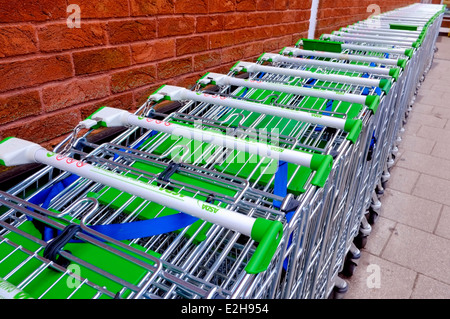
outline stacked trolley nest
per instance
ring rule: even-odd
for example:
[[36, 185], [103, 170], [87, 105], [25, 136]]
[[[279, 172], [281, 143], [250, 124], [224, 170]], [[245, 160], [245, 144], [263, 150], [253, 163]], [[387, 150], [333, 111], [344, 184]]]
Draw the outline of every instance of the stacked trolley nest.
[[[227, 74], [206, 73], [192, 90], [166, 85], [157, 90], [135, 114], [105, 106], [79, 124], [71, 135], [51, 152], [24, 140], [9, 138], [0, 143], [1, 164], [12, 166], [36, 162], [43, 164], [42, 169], [0, 195], [0, 279], [12, 290], [5, 297], [62, 298], [317, 298], [340, 297], [348, 285], [338, 274], [351, 275], [380, 208], [379, 198], [394, 161], [403, 126], [417, 90], [431, 64], [443, 10], [443, 6], [414, 4], [352, 25], [317, 40], [302, 39], [293, 47], [286, 47], [279, 54], [263, 53], [256, 63], [238, 61]], [[119, 135], [104, 143], [94, 145], [89, 136], [101, 127], [126, 127]]]

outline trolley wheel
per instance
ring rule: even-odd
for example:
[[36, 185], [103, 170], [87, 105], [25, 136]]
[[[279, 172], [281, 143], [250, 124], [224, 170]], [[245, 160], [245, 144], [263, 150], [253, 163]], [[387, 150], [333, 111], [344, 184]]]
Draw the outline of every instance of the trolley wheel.
[[381, 185], [384, 190], [385, 189], [386, 189], [387, 184], [388, 180], [387, 180], [383, 182], [381, 182]]
[[330, 299], [343, 299], [345, 294], [346, 294], [348, 290], [348, 286], [343, 287], [339, 287], [335, 286], [329, 298]]
[[346, 260], [343, 266], [342, 274], [346, 277], [352, 277], [357, 267], [357, 263], [350, 259], [346, 259]]
[[360, 233], [354, 238], [353, 242], [358, 249], [362, 249], [366, 246], [368, 238], [368, 236]]
[[374, 225], [377, 221], [379, 216], [379, 213], [378, 213], [371, 208], [369, 208], [369, 212], [367, 220], [370, 225]]

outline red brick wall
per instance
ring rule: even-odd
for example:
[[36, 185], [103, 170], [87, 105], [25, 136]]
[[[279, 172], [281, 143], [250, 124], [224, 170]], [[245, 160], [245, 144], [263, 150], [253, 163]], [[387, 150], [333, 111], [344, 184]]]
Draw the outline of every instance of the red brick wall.
[[[342, 27], [368, 18], [373, 14], [389, 11], [415, 3], [421, 2], [417, 0], [385, 0], [381, 1], [367, 0], [319, 0], [319, 9], [315, 36], [318, 37], [322, 34], [331, 32], [337, 30]], [[375, 6], [379, 7], [379, 12], [375, 12]]]
[[[106, 0], [0, 0], [0, 139], [10, 136], [25, 138], [51, 148], [80, 121], [99, 107], [105, 105], [133, 110], [144, 102], [147, 96], [162, 84], [191, 85], [207, 71], [226, 72], [239, 59], [252, 60], [265, 51], [276, 51], [285, 46], [292, 45], [301, 37], [306, 37], [309, 23], [311, 0]], [[318, 34], [323, 33], [368, 17], [367, 6], [372, 1], [320, 0]], [[78, 4], [81, 9], [81, 28], [67, 28], [67, 4]], [[379, 1], [386, 4], [381, 10], [389, 10], [415, 1]]]

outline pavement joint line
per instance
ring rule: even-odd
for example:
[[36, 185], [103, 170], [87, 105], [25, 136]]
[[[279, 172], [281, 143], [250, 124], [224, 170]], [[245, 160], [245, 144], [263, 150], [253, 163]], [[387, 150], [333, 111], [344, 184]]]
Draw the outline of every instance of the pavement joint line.
[[412, 296], [416, 288], [418, 282], [419, 276], [419, 272], [416, 271], [416, 273], [415, 271], [416, 275], [410, 295], [408, 299], [412, 299]]
[[441, 237], [440, 235], [436, 234], [437, 229], [439, 225], [443, 212], [446, 205], [443, 204], [439, 213], [436, 225], [435, 226], [433, 232], [434, 235]]

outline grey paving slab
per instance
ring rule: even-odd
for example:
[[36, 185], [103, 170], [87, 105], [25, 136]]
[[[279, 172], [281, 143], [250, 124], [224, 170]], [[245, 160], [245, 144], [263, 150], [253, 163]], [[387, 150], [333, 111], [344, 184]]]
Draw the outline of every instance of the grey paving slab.
[[404, 193], [411, 193], [419, 177], [420, 173], [409, 169], [400, 167], [397, 165], [390, 170], [391, 177], [387, 185], [388, 188], [403, 192]]
[[450, 108], [443, 107], [439, 106], [434, 106], [429, 113], [430, 114], [432, 114], [440, 118], [443, 118], [450, 119]]
[[425, 125], [421, 125], [418, 129], [415, 135], [426, 138], [440, 142], [450, 142], [450, 130], [446, 129], [442, 129], [430, 127]]
[[450, 206], [444, 206], [438, 222], [437, 227], [435, 231], [435, 234], [450, 239]]
[[414, 135], [406, 134], [409, 132], [404, 132], [407, 133], [403, 135], [401, 144], [402, 144], [403, 149], [407, 150], [411, 150], [417, 152], [426, 154], [430, 154], [436, 142], [436, 141]]
[[401, 167], [411, 169], [419, 172], [438, 177], [445, 179], [450, 180], [450, 160], [448, 160], [417, 152], [415, 151], [406, 150], [402, 155], [401, 159], [395, 164]]
[[344, 297], [347, 299], [405, 299], [409, 298], [412, 292], [416, 276], [416, 272], [383, 259], [368, 253], [363, 253], [355, 273], [351, 279], [351, 288]]
[[450, 198], [449, 194], [450, 186], [450, 181], [437, 177], [424, 174], [421, 174], [413, 190], [412, 194], [422, 198], [425, 198], [446, 205], [450, 206]]
[[[418, 96], [417, 94], [416, 102], [435, 106], [441, 106], [446, 105], [446, 101], [444, 97], [444, 92], [441, 92], [433, 91], [433, 94], [428, 94], [428, 92], [419, 91]], [[442, 80], [438, 79], [436, 79], [436, 83], [442, 82]]]
[[428, 232], [433, 232], [436, 227], [440, 214], [443, 205], [441, 204], [394, 190], [388, 188], [385, 190], [385, 194], [382, 199], [383, 208], [382, 215], [387, 218]]
[[441, 282], [426, 276], [419, 274], [412, 293], [411, 299], [450, 299], [450, 285], [445, 284]]
[[383, 217], [383, 207], [381, 213], [368, 238], [367, 243], [362, 252], [363, 254], [367, 252], [378, 256], [381, 254], [388, 240], [395, 228], [396, 222], [392, 220]]
[[434, 156], [450, 160], [450, 141], [446, 142], [436, 142], [436, 143], [431, 153], [432, 156]]
[[413, 107], [413, 112], [411, 112], [410, 117], [409, 115], [408, 121], [419, 123], [423, 125], [426, 125], [437, 128], [444, 128], [446, 123], [447, 123], [447, 119], [445, 118], [441, 118], [433, 114], [427, 114], [416, 112], [414, 112], [414, 108]]
[[417, 113], [428, 114], [432, 114], [432, 109], [433, 111], [434, 106], [420, 103], [414, 103], [413, 108], [411, 114]]
[[450, 284], [450, 256], [450, 240], [429, 233], [409, 226], [398, 223], [393, 234], [390, 238], [381, 256], [382, 258], [414, 271], [421, 273], [434, 279], [445, 283]]

